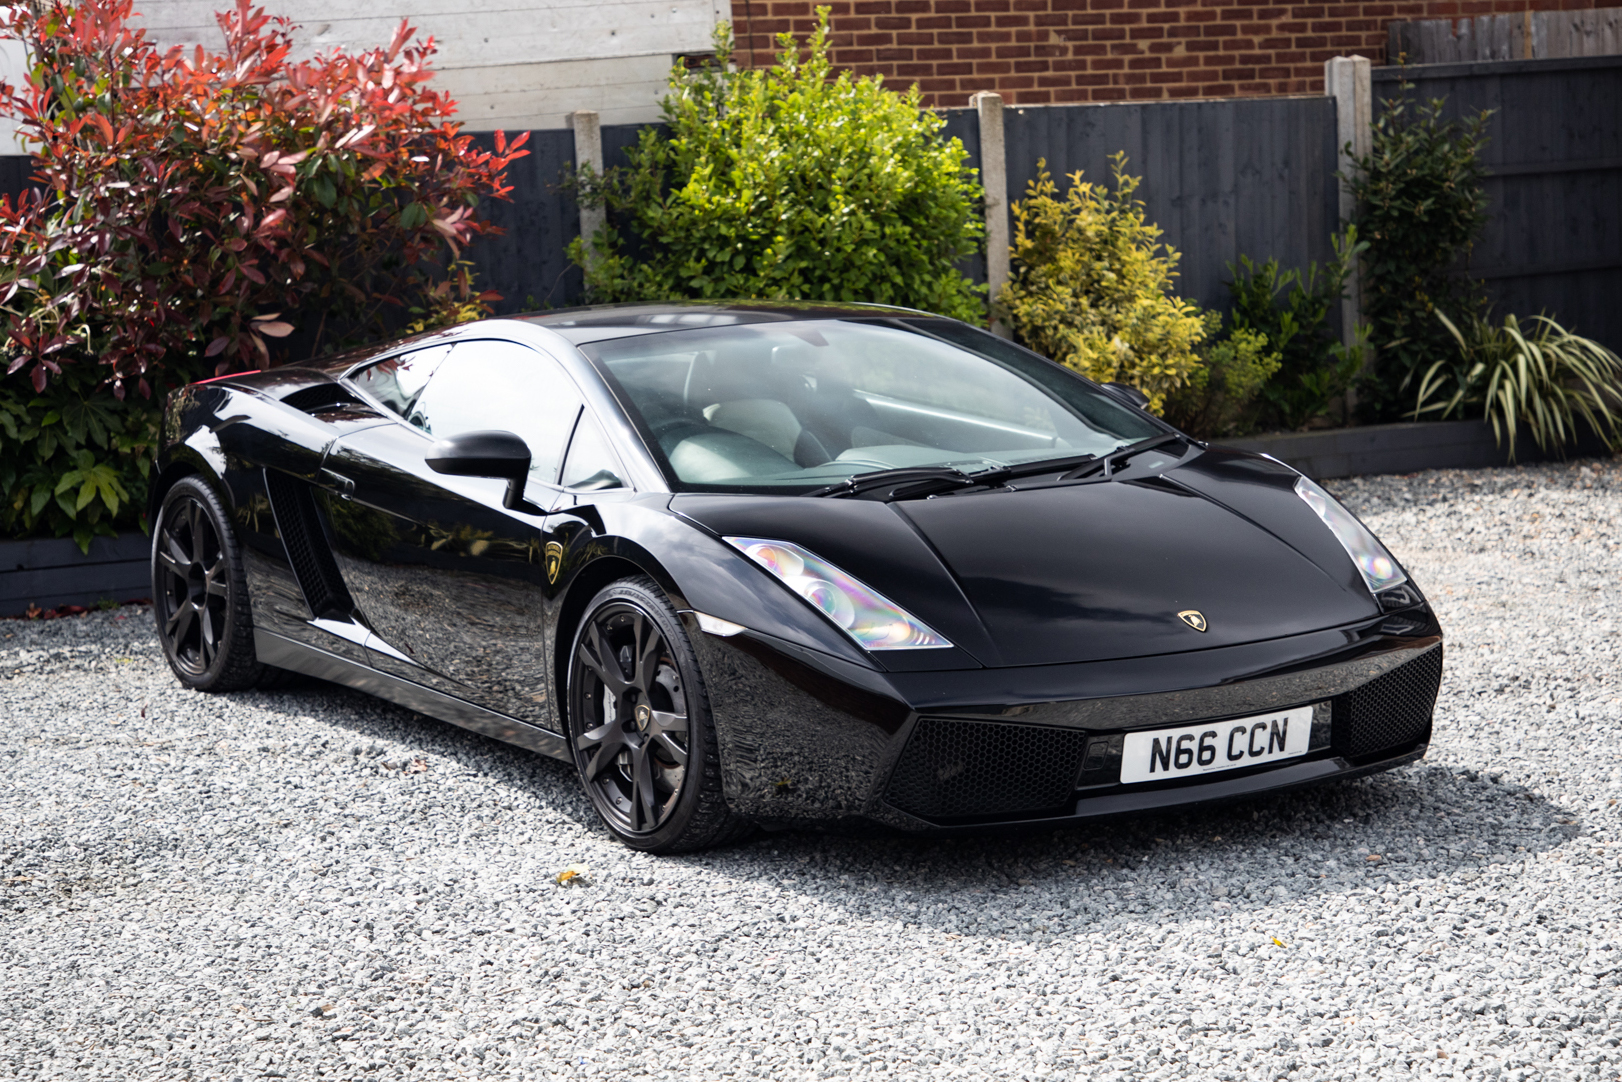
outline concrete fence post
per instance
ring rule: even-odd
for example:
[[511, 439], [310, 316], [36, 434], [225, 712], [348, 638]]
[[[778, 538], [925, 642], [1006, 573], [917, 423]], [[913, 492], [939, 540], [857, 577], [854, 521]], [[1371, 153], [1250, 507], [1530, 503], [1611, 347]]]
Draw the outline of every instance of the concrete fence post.
[[[1367, 156], [1372, 150], [1372, 95], [1371, 62], [1365, 57], [1336, 57], [1325, 62], [1325, 88], [1336, 103], [1337, 159], [1339, 171], [1343, 178], [1353, 178], [1356, 170], [1354, 159]], [[1343, 342], [1349, 345], [1354, 341], [1355, 329], [1361, 319], [1361, 271], [1354, 266], [1342, 304]], [[1347, 181], [1343, 179], [1339, 185], [1339, 212], [1342, 222], [1349, 221], [1355, 210], [1355, 201]]]
[[[573, 137], [576, 170], [583, 171], [588, 168], [600, 178], [604, 170], [604, 160], [599, 113], [591, 110], [582, 110], [569, 114]], [[597, 256], [592, 247], [593, 238], [606, 222], [605, 210], [601, 207], [588, 207], [582, 204], [579, 209], [579, 228], [584, 245], [587, 268], [594, 268]]]
[[[988, 298], [993, 301], [1009, 279], [1010, 269], [1009, 249], [1010, 245], [1006, 161], [1002, 98], [994, 92], [979, 92], [970, 97], [970, 103], [977, 111], [979, 131], [980, 175], [984, 191]], [[1010, 331], [999, 321], [992, 321], [991, 331], [1003, 337], [1011, 337]]]

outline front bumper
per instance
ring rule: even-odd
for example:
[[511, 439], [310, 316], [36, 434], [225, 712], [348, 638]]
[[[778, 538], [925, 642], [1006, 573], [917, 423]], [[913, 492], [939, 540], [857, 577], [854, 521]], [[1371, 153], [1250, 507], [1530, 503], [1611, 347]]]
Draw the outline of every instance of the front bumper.
[[[1386, 636], [1375, 625], [1185, 654], [1071, 665], [907, 673], [880, 673], [751, 633], [721, 639], [689, 626], [708, 685], [729, 803], [735, 812], [768, 826], [878, 823], [910, 832], [979, 830], [990, 826], [1073, 821], [1201, 804], [1363, 775], [1418, 759], [1426, 750], [1442, 664], [1441, 630], [1430, 618], [1414, 635]], [[1311, 747], [1305, 757], [1175, 782], [1120, 784], [1121, 746], [1126, 733], [1253, 715], [1315, 704]]]

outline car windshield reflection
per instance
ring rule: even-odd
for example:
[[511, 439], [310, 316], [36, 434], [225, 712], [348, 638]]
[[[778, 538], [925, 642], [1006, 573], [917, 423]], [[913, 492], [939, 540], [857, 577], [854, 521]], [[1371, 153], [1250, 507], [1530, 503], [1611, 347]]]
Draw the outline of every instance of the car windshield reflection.
[[1080, 379], [989, 334], [943, 320], [821, 320], [674, 331], [594, 342], [579, 347], [605, 370], [664, 457], [677, 487], [768, 492], [807, 491], [875, 470], [949, 465], [967, 472], [1088, 454], [1102, 455], [1165, 430]]

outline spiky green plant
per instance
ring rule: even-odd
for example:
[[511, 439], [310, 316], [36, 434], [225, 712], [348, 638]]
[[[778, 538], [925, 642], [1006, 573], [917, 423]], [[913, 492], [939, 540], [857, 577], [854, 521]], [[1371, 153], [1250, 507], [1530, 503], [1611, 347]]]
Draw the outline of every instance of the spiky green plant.
[[1465, 333], [1441, 312], [1436, 313], [1459, 346], [1459, 357], [1433, 363], [1422, 377], [1412, 417], [1433, 413], [1445, 418], [1479, 408], [1491, 423], [1499, 446], [1507, 445], [1512, 462], [1519, 428], [1525, 426], [1542, 452], [1564, 448], [1577, 439], [1579, 417], [1614, 448], [1622, 446], [1622, 357], [1596, 341], [1571, 333], [1547, 316], [1532, 317], [1527, 328], [1513, 315], [1506, 316], [1501, 326], [1476, 316]]

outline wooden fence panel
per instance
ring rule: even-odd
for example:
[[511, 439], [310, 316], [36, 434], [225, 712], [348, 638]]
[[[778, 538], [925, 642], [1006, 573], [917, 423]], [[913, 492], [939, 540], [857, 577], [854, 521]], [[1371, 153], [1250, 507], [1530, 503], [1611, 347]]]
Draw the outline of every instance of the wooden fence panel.
[[33, 186], [31, 179], [34, 170], [32, 158], [24, 155], [0, 155], [0, 194], [14, 198], [26, 189]]
[[1388, 25], [1387, 62], [1413, 65], [1614, 55], [1622, 52], [1622, 7], [1564, 11], [1531, 11], [1466, 18], [1393, 22]]
[[1010, 109], [1006, 118], [1010, 199], [1022, 198], [1042, 159], [1064, 191], [1063, 177], [1080, 169], [1086, 181], [1109, 182], [1111, 153], [1125, 151], [1128, 172], [1144, 178], [1140, 191], [1149, 219], [1163, 228], [1165, 242], [1181, 252], [1178, 291], [1205, 306], [1230, 308], [1228, 265], [1244, 254], [1258, 261], [1274, 256], [1287, 268], [1332, 257], [1330, 238], [1338, 226], [1334, 101], [1326, 97], [1288, 97], [1122, 105], [1098, 104]]
[[1548, 313], [1568, 328], [1622, 351], [1622, 205], [1622, 56], [1375, 69], [1376, 111], [1398, 94], [1403, 79], [1414, 85], [1408, 93], [1417, 100], [1446, 99], [1445, 113], [1457, 118], [1492, 109], [1484, 160], [1487, 167], [1488, 223], [1470, 258], [1469, 272], [1484, 280], [1497, 316]]
[[[579, 232], [579, 211], [572, 194], [564, 187], [566, 169], [575, 160], [572, 132], [567, 130], [533, 130], [526, 145], [531, 154], [509, 166], [508, 182], [513, 188], [511, 201], [488, 199], [480, 204], [488, 219], [504, 230], [503, 235], [481, 238], [468, 247], [467, 257], [477, 265], [480, 287], [499, 291], [504, 299], [495, 306], [499, 314], [510, 314], [542, 308], [564, 307], [581, 292], [581, 272], [569, 263], [565, 248]], [[474, 141], [491, 150], [491, 135], [479, 134]]]
[[[944, 137], [960, 139], [967, 153], [965, 164], [978, 172], [981, 167], [978, 112], [975, 108], [942, 110], [946, 123], [942, 131]], [[983, 252], [977, 252], [956, 264], [963, 273], [977, 283], [984, 283], [987, 277], [985, 256]]]

